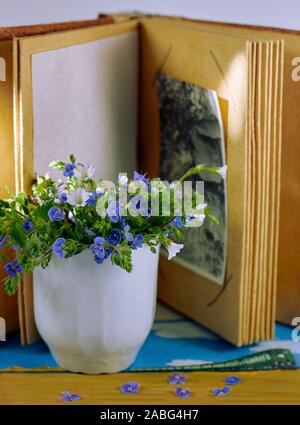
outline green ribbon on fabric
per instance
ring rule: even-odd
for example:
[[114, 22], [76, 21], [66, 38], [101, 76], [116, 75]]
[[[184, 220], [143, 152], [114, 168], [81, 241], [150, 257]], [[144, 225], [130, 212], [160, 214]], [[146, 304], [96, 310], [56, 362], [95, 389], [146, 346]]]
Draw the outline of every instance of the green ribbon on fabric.
[[296, 364], [291, 352], [285, 349], [273, 349], [253, 354], [237, 359], [223, 362], [207, 363], [196, 365], [172, 366], [145, 368], [131, 368], [125, 372], [152, 372], [159, 371], [157, 372], [166, 371], [254, 371], [265, 370], [288, 369], [296, 369]]

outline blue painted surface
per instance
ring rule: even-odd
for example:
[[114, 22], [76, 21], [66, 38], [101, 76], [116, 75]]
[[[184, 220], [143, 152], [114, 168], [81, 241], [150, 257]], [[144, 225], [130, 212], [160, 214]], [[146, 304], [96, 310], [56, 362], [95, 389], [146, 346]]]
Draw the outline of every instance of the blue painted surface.
[[[178, 315], [175, 320], [156, 320], [151, 332], [132, 367], [136, 368], [161, 367], [168, 365], [180, 365], [197, 363], [220, 362], [236, 359], [251, 354], [273, 348], [285, 348], [291, 351], [296, 361], [297, 365], [300, 369], [300, 342], [294, 342], [291, 338], [291, 328], [277, 323], [275, 340], [263, 342], [242, 348], [237, 348], [224, 340], [184, 317]], [[56, 363], [45, 344], [41, 341], [37, 342], [30, 346], [21, 346], [18, 332], [8, 336], [7, 342], [0, 342], [0, 369], [8, 368], [16, 365], [28, 368], [45, 367], [57, 367]]]

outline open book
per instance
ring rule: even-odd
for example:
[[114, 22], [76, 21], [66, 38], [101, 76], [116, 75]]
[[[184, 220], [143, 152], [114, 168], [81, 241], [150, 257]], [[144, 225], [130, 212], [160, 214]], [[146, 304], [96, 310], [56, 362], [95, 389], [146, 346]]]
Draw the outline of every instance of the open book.
[[[241, 345], [272, 337], [275, 319], [288, 323], [300, 312], [300, 262], [297, 258], [300, 227], [297, 219], [300, 206], [300, 169], [298, 165], [300, 124], [300, 71], [298, 75], [300, 32], [187, 20], [179, 18], [116, 15], [91, 21], [0, 30], [0, 114], [1, 130], [0, 159], [1, 198], [5, 196], [5, 185], [12, 191], [29, 191], [35, 175], [47, 172], [47, 163], [56, 158], [66, 158], [71, 151], [83, 162], [95, 164], [98, 175], [108, 179], [115, 179], [120, 171], [130, 174], [135, 169], [173, 181], [192, 164], [203, 162], [218, 166], [228, 166], [227, 180], [222, 183], [204, 175], [206, 201], [211, 204], [220, 224], [205, 222], [202, 228], [191, 231], [183, 251], [173, 262], [161, 255], [158, 297], [167, 304], [197, 321], [236, 345]], [[32, 283], [32, 275], [23, 278], [16, 300], [0, 295], [0, 315], [6, 317], [10, 328], [17, 326], [16, 309], [18, 309], [22, 343], [30, 343], [39, 336], [34, 325]]]

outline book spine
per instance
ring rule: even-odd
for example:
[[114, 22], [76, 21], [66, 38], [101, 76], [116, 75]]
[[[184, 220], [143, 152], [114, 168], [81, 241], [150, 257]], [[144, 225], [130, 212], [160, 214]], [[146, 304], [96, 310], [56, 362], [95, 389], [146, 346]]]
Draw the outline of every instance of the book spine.
[[[0, 199], [4, 199], [8, 197], [8, 190], [13, 193], [15, 192], [16, 184], [15, 174], [14, 141], [13, 85], [13, 43], [10, 39], [6, 41], [0, 41]], [[0, 317], [4, 318], [7, 332], [18, 328], [18, 314], [17, 297], [6, 295], [2, 281], [7, 276], [3, 267], [3, 262], [0, 262]]]

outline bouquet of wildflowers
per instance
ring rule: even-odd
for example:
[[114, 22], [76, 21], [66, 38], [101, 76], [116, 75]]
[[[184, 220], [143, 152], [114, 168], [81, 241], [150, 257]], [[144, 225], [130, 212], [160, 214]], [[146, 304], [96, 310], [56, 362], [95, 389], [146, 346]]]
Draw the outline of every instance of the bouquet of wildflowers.
[[[222, 170], [201, 165], [191, 168], [176, 182], [169, 184], [158, 179], [149, 180], [145, 175], [135, 172], [133, 180], [129, 180], [126, 174], [120, 174], [116, 187], [112, 182], [93, 179], [95, 170], [92, 166], [85, 166], [77, 161], [72, 154], [69, 162], [53, 161], [49, 166], [60, 171], [63, 178], [56, 181], [47, 175], [37, 178], [33, 185], [31, 194], [20, 193], [5, 200], [0, 200], [0, 248], [9, 248], [14, 254], [14, 260], [10, 261], [6, 251], [0, 250], [0, 259], [7, 261], [4, 266], [7, 276], [4, 283], [8, 294], [14, 294], [18, 285], [18, 278], [21, 273], [31, 272], [38, 266], [46, 268], [53, 256], [61, 260], [78, 254], [84, 250], [90, 250], [91, 260], [100, 265], [107, 260], [129, 272], [132, 271], [132, 252], [146, 244], [154, 254], [160, 245], [169, 250], [169, 259], [182, 248], [183, 232], [185, 228], [201, 225], [206, 215], [215, 220], [209, 209], [204, 203], [203, 195], [192, 188], [182, 193], [182, 183], [192, 183], [185, 180], [190, 176], [205, 171], [222, 174]], [[186, 208], [187, 198], [190, 202], [191, 208]]]

